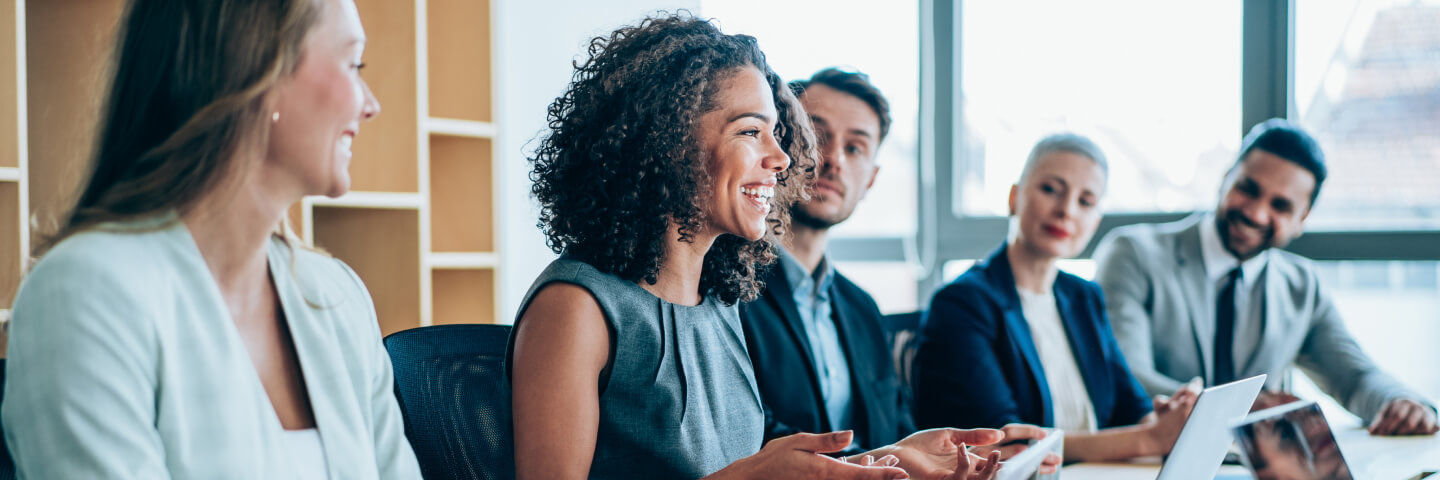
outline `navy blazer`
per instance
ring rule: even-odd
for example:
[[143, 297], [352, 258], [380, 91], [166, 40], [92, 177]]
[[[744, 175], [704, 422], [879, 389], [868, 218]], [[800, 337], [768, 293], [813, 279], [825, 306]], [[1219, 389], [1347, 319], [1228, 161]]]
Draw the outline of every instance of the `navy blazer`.
[[[1054, 422], [1051, 398], [1045, 374], [1023, 312], [1004, 245], [935, 295], [922, 325], [922, 339], [915, 359], [916, 421], [922, 427], [998, 428], [1013, 422], [1052, 427]], [[1150, 399], [1129, 370], [1110, 327], [1099, 285], [1061, 271], [1054, 282], [1054, 296], [1076, 361], [1089, 394], [1099, 428], [1135, 424], [1153, 409]]]
[[[831, 430], [808, 340], [783, 267], [777, 264], [769, 268], [760, 298], [739, 306], [740, 317], [766, 416], [765, 441], [800, 432], [821, 433]], [[847, 356], [852, 382], [852, 398], [854, 440], [864, 451], [893, 443], [915, 431], [908, 400], [901, 389], [882, 323], [882, 316], [873, 298], [837, 271], [831, 288], [832, 310], [842, 348]]]

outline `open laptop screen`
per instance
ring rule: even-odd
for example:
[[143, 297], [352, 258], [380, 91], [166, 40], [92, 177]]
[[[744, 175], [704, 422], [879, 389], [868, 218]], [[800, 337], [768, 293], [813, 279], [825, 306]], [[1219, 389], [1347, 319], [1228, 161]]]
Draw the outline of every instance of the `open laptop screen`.
[[1288, 480], [1325, 479], [1352, 480], [1352, 476], [1320, 407], [1315, 402], [1295, 402], [1251, 414], [1233, 429], [1243, 457], [1258, 480], [1284, 479]]

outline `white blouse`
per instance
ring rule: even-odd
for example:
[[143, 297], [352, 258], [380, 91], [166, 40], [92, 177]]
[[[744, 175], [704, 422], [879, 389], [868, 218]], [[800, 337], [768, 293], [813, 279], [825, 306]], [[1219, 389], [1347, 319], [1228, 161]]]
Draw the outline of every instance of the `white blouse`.
[[328, 468], [324, 453], [322, 440], [317, 428], [297, 430], [286, 430], [283, 435], [286, 450], [291, 455], [296, 479], [305, 480], [322, 480], [328, 478]]
[[1087, 388], [1074, 357], [1053, 293], [1038, 294], [1018, 288], [1023, 314], [1029, 326], [1036, 349], [1039, 355], [1050, 393], [1052, 413], [1055, 427], [1070, 432], [1092, 432], [1096, 430], [1097, 421]]

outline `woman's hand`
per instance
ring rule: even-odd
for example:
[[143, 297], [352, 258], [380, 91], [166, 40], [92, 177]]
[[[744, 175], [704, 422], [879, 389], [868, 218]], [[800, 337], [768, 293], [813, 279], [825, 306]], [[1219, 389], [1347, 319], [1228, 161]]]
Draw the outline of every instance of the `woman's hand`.
[[910, 478], [906, 471], [893, 466], [897, 461], [895, 457], [886, 455], [863, 458], [857, 463], [850, 463], [821, 454], [843, 450], [850, 444], [853, 433], [848, 431], [823, 434], [795, 434], [770, 441], [758, 453], [745, 458], [706, 478], [711, 480], [730, 479], [828, 479], [855, 480], [885, 480]]
[[940, 428], [917, 432], [892, 445], [878, 449], [867, 454], [871, 456], [893, 456], [899, 460], [898, 466], [906, 471], [913, 478], [931, 480], [986, 480], [994, 478], [1000, 466], [1000, 451], [990, 451], [988, 459], [966, 451], [966, 445], [992, 445], [1005, 437], [1000, 430], [986, 429], [967, 430], [946, 428]]
[[[998, 444], [972, 447], [970, 451], [983, 457], [988, 457], [991, 452], [998, 451], [1002, 462], [1006, 461], [1029, 448], [1028, 440], [1042, 440], [1046, 435], [1044, 429], [1037, 426], [1017, 423], [1007, 425], [1001, 428], [1006, 444]], [[1056, 472], [1063, 459], [1060, 455], [1050, 452], [1042, 462], [1038, 474], [1050, 474]]]
[[1153, 399], [1154, 411], [1150, 416], [1151, 420], [1147, 424], [1148, 448], [1143, 449], [1145, 455], [1164, 455], [1171, 450], [1185, 424], [1199, 394], [1199, 384], [1191, 383], [1182, 387], [1171, 396], [1157, 396]]

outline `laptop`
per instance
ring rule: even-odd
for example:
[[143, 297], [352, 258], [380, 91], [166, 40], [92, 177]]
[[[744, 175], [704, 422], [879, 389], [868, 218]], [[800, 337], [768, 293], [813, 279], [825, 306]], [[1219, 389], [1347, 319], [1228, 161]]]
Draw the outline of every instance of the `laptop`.
[[1199, 396], [1156, 480], [1214, 479], [1233, 441], [1229, 426], [1245, 418], [1264, 383], [1264, 374], [1204, 389]]
[[1319, 405], [1312, 401], [1300, 401], [1267, 409], [1250, 415], [1236, 424], [1233, 429], [1245, 465], [1259, 478], [1326, 479], [1352, 480], [1353, 477]]

